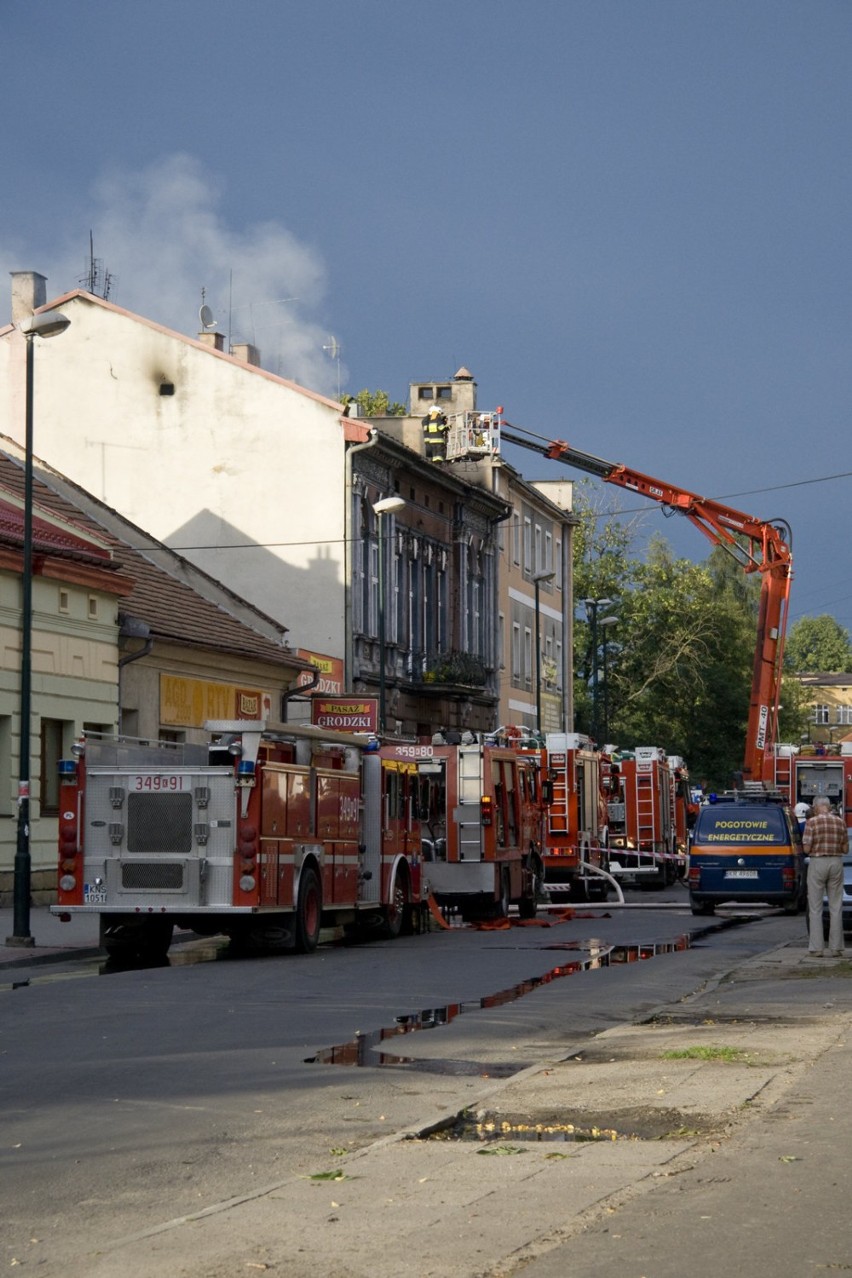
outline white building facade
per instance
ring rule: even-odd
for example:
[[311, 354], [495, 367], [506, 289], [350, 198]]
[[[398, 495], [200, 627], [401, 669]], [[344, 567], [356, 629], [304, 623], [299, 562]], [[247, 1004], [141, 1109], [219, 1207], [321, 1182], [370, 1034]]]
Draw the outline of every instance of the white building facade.
[[[345, 517], [343, 489], [345, 438], [366, 438], [365, 426], [344, 420], [339, 404], [259, 368], [250, 347], [226, 354], [216, 333], [190, 339], [78, 289], [50, 302], [72, 322], [58, 340], [35, 341], [34, 452], [62, 474], [236, 591], [242, 598], [289, 626], [293, 646], [344, 656]], [[46, 302], [46, 280], [34, 272], [14, 274], [12, 324], [0, 329], [0, 432], [23, 444], [25, 419], [25, 341], [16, 324]]]

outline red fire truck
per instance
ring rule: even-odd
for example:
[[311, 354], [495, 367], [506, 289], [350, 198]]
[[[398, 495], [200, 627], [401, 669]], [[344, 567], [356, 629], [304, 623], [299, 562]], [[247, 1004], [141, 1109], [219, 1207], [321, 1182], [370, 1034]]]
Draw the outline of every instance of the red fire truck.
[[766, 761], [765, 779], [769, 785], [779, 790], [791, 808], [802, 802], [810, 807], [818, 795], [827, 797], [843, 817], [848, 828], [852, 829], [852, 743], [841, 743], [834, 745], [800, 747], [778, 744]]
[[98, 914], [103, 948], [112, 956], [157, 958], [168, 950], [175, 924], [203, 934], [227, 934], [235, 943], [261, 949], [289, 945], [304, 953], [315, 949], [322, 925], [377, 925], [390, 937], [408, 928], [423, 899], [417, 765], [383, 758], [369, 739], [305, 726], [268, 727], [260, 722], [210, 722], [210, 746], [151, 743], [87, 735], [60, 767], [59, 865], [56, 915]]
[[679, 847], [676, 772], [664, 750], [658, 747], [637, 747], [633, 750], [609, 755], [608, 808], [611, 869], [615, 876], [649, 888], [672, 884], [686, 869], [685, 847]]
[[467, 733], [457, 743], [439, 732], [430, 744], [384, 743], [379, 750], [385, 767], [410, 767], [417, 772], [423, 835], [423, 883], [441, 907], [458, 910], [464, 920], [506, 917], [511, 904], [516, 904], [522, 918], [534, 917], [544, 871], [541, 854], [542, 787], [539, 758], [520, 749], [520, 739], [480, 742]]
[[689, 834], [694, 824], [700, 804], [693, 794], [686, 762], [679, 756], [667, 756], [667, 763], [671, 773], [674, 795], [676, 850], [685, 857], [688, 852]]
[[572, 900], [606, 900], [609, 889], [609, 851], [607, 845], [607, 810], [602, 778], [602, 758], [589, 738], [580, 734], [547, 733], [545, 749], [541, 753], [543, 774], [546, 784], [543, 814], [543, 856], [546, 884], [552, 896], [564, 890]]

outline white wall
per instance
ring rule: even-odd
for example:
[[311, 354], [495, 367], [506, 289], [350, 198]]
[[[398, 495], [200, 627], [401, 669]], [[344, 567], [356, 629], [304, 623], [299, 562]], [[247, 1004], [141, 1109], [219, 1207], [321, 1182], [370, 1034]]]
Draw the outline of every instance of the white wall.
[[[175, 548], [288, 628], [292, 645], [343, 656], [344, 526], [343, 462], [344, 444], [339, 405], [97, 300], [73, 294], [60, 302], [72, 325], [59, 337], [35, 342], [34, 453], [161, 541]], [[23, 443], [25, 341], [15, 329], [0, 334], [0, 431]], [[158, 393], [163, 381], [174, 383], [174, 396]]]

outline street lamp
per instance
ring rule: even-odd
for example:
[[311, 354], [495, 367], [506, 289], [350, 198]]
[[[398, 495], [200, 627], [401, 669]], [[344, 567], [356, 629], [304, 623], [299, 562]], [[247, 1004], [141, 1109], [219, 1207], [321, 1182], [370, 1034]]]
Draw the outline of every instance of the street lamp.
[[552, 581], [556, 575], [555, 570], [536, 573], [532, 579], [534, 588], [535, 632], [536, 670], [535, 676], [536, 690], [536, 732], [541, 734], [541, 652], [540, 629], [540, 586], [542, 582]]
[[71, 321], [59, 311], [51, 310], [35, 314], [21, 323], [20, 329], [26, 340], [25, 435], [25, 458], [21, 633], [20, 711], [17, 836], [13, 883], [13, 935], [7, 938], [8, 945], [33, 946], [34, 942], [30, 929], [31, 862], [30, 843], [30, 751], [32, 648], [32, 553], [33, 531], [33, 427], [34, 337], [48, 338], [63, 333]]
[[[608, 643], [606, 634], [604, 634], [602, 647], [603, 653], [603, 677], [602, 681], [603, 689], [603, 740], [602, 744], [606, 744], [608, 739], [609, 717], [608, 694], [608, 672], [607, 668], [608, 652]], [[617, 624], [619, 619], [615, 616], [605, 616], [598, 621], [598, 627], [607, 628]]]
[[384, 559], [384, 516], [396, 513], [403, 509], [407, 503], [400, 497], [388, 497], [373, 503], [372, 508], [377, 518], [378, 564], [378, 628], [379, 650], [379, 704], [378, 727], [379, 734], [383, 734], [385, 730], [386, 704], [385, 660], [385, 582]]
[[597, 743], [598, 737], [598, 651], [597, 640], [598, 612], [599, 608], [611, 607], [614, 601], [608, 598], [584, 599], [584, 603], [591, 628], [592, 666], [592, 705], [591, 736], [593, 741]]

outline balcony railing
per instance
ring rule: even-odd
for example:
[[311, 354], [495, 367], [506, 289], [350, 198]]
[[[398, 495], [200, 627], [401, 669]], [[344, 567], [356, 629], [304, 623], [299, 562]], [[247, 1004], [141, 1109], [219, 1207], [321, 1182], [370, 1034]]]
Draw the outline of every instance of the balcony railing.
[[423, 664], [421, 680], [424, 684], [434, 684], [484, 688], [489, 683], [489, 671], [481, 659], [468, 653], [459, 651], [450, 651], [434, 654], [427, 654]]

